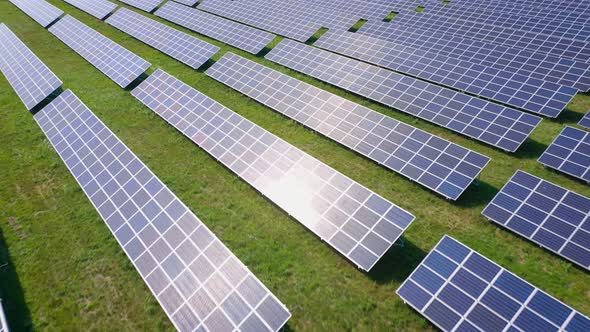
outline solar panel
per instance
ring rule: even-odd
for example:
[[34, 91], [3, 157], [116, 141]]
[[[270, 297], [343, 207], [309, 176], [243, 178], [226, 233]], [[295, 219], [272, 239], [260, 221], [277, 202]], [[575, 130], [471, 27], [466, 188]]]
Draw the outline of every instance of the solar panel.
[[290, 118], [336, 141], [398, 173], [450, 199], [456, 200], [488, 163], [489, 158], [383, 115], [379, 113], [254, 62], [231, 53], [226, 53], [223, 57], [207, 70], [206, 74]]
[[97, 18], [102, 20], [114, 10], [118, 6], [110, 1], [104, 0], [64, 0], [65, 2], [70, 4], [87, 13]]
[[10, 2], [38, 23], [44, 27], [46, 27], [53, 22], [59, 18], [64, 12], [49, 3], [43, 0], [9, 0]]
[[525, 140], [541, 119], [535, 116], [479, 99], [442, 87], [355, 60], [309, 46], [285, 39], [265, 57], [270, 60], [352, 92], [457, 132], [508, 151], [515, 151]]
[[68, 89], [46, 107], [35, 115], [35, 119], [101, 216], [172, 322], [179, 331], [210, 330], [240, 330], [276, 331], [289, 319], [290, 314], [286, 308], [158, 178]]
[[166, 54], [184, 63], [194, 69], [197, 69], [210, 59], [213, 55], [219, 51], [219, 47], [215, 46], [168, 26], [125, 8], [120, 8], [106, 20], [107, 23]]
[[590, 199], [522, 171], [517, 171], [482, 212], [485, 217], [501, 225], [575, 263], [590, 271]]
[[450, 237], [445, 235], [441, 240], [396, 292], [408, 304], [443, 331], [570, 331], [574, 332], [590, 331], [590, 319], [502, 267]]
[[569, 126], [564, 128], [560, 134], [556, 138], [540, 157], [538, 161], [548, 167], [550, 167], [570, 175], [581, 179], [590, 183], [590, 172], [588, 171], [590, 166], [590, 137], [587, 132]]
[[175, 1], [182, 4], [189, 6], [194, 6], [197, 2], [197, 0], [173, 0]]
[[155, 12], [155, 15], [201, 34], [218, 40], [230, 45], [254, 54], [259, 52], [275, 38], [273, 34], [244, 25], [195, 9], [171, 2], [168, 2]]
[[445, 7], [429, 8], [428, 15], [446, 15], [450, 17], [473, 22], [489, 24], [506, 28], [535, 32], [536, 33], [567, 38], [577, 40], [586, 41], [590, 41], [590, 27], [582, 24], [560, 20], [556, 20], [552, 18], [526, 17], [521, 15], [500, 15], [496, 12], [484, 12], [475, 10], [470, 7], [463, 7], [443, 6]]
[[413, 220], [414, 216], [300, 150], [161, 70], [158, 70], [136, 88], [132, 94], [161, 117], [302, 224], [363, 270], [368, 271], [401, 235]]
[[163, 1], [164, 0], [119, 0], [122, 2], [144, 11], [147, 12], [151, 12], [159, 6]]
[[77, 20], [71, 16], [67, 15], [49, 28], [49, 31], [120, 86], [124, 88], [136, 79], [150, 67], [150, 63], [141, 58], [133, 53]]
[[2, 300], [0, 298], [0, 332], [9, 332], [7, 320], [5, 316], [5, 315], [2, 304]]
[[404, 28], [409, 27], [423, 29], [440, 32], [443, 32], [448, 35], [455, 35], [520, 49], [524, 49], [536, 52], [544, 53], [588, 63], [590, 60], [590, 46], [586, 42], [552, 36], [540, 35], [531, 31], [523, 31], [500, 27], [492, 25], [454, 19], [445, 16], [429, 15], [423, 15], [418, 13], [401, 15], [392, 21], [392, 25]]
[[578, 123], [578, 125], [582, 126], [586, 128], [590, 128], [590, 110], [589, 110]]
[[0, 24], [0, 69], [25, 106], [30, 110], [61, 86], [62, 82], [57, 77], [48, 67], [43, 64], [39, 58], [32, 53], [22, 41], [4, 24]]
[[327, 31], [315, 44], [316, 46], [390, 69], [474, 94], [535, 113], [551, 117], [557, 117], [577, 93], [577, 89], [556, 84], [469, 62], [452, 58], [406, 46], [384, 41], [373, 37], [344, 31]]
[[517, 74], [577, 88], [582, 91], [590, 90], [590, 64], [539, 53], [468, 39], [456, 36], [451, 36], [422, 29], [392, 29], [392, 26], [385, 22], [368, 22], [359, 29], [358, 33], [369, 35], [374, 37], [431, 52], [496, 68], [500, 70], [513, 71]]
[[303, 42], [311, 38], [323, 25], [311, 22], [304, 18], [291, 16], [275, 12], [262, 15], [260, 11], [239, 6], [228, 2], [221, 3], [208, 1], [199, 5], [198, 8], [208, 12], [234, 20], [246, 24]]

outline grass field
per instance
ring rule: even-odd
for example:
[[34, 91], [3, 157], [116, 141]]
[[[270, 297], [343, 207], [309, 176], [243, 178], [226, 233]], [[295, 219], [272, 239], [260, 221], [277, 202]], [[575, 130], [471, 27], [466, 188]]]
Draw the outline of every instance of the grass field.
[[[49, 0], [53, 4], [152, 63], [149, 73], [161, 68], [275, 134], [413, 213], [417, 218], [404, 235], [403, 244], [394, 246], [369, 273], [363, 273], [274, 205], [163, 121], [52, 35], [6, 0], [0, 0], [0, 18], [64, 83], [64, 89], [70, 89], [136, 153], [288, 307], [293, 315], [285, 329], [300, 331], [410, 331], [434, 330], [433, 326], [403, 303], [393, 292], [445, 233], [452, 236], [585, 314], [590, 315], [590, 274], [583, 270], [517, 236], [486, 221], [479, 213], [518, 168], [590, 197], [590, 187], [580, 182], [545, 168], [535, 160], [565, 125], [574, 125], [590, 107], [590, 95], [578, 95], [558, 120], [544, 120], [516, 154], [508, 154], [345, 92], [182, 28], [177, 28], [221, 47], [222, 51], [216, 57], [231, 51], [491, 157], [491, 161], [475, 184], [454, 204], [247, 98], [94, 18], [61, 1]], [[12, 330], [86, 330], [90, 331], [169, 330], [173, 327], [105, 225], [6, 80], [2, 76], [0, 86], [0, 291]]]

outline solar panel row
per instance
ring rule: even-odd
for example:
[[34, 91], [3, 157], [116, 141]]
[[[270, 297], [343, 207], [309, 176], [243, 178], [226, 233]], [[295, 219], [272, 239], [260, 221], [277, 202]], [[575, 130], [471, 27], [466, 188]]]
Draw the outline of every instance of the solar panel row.
[[276, 37], [273, 34], [260, 30], [195, 9], [171, 2], [168, 2], [155, 12], [155, 15], [174, 23], [199, 33], [218, 40], [235, 47], [246, 51], [253, 54], [257, 54]]
[[210, 44], [192, 36], [125, 8], [120, 8], [106, 20], [107, 23], [141, 41], [182, 62], [194, 69], [197, 69], [210, 59], [213, 55], [219, 51], [219, 47]]
[[182, 4], [189, 6], [194, 6], [197, 2], [197, 0], [173, 0], [175, 1]]
[[500, 70], [513, 71], [518, 74], [567, 86], [575, 87], [582, 91], [590, 90], [590, 64], [540, 53], [533, 52], [469, 39], [457, 36], [450, 36], [444, 33], [438, 33], [424, 29], [398, 28], [385, 22], [377, 22], [373, 21], [365, 24], [359, 29], [357, 33], [369, 35], [374, 37], [431, 52], [492, 67]]
[[273, 109], [387, 167], [450, 199], [456, 200], [478, 175], [488, 162], [489, 158], [410, 126], [325, 91], [254, 62], [231, 53], [227, 53], [208, 70], [206, 74]]
[[38, 23], [44, 27], [46, 27], [53, 22], [59, 18], [64, 12], [49, 3], [43, 0], [8, 0], [13, 4]]
[[151, 64], [133, 53], [77, 20], [71, 16], [67, 15], [51, 26], [49, 31], [98, 69], [120, 86], [125, 88], [147, 70]]
[[558, 20], [535, 17], [526, 17], [519, 15], [497, 15], [497, 12], [484, 12], [475, 10], [468, 8], [447, 6], [445, 7], [438, 7], [440, 10], [433, 10], [429, 8], [427, 15], [445, 15], [457, 19], [480, 23], [484, 23], [500, 27], [532, 32], [540, 34], [563, 37], [570, 39], [584, 41], [586, 42], [590, 40], [590, 27], [582, 24]]
[[161, 117], [239, 176], [363, 270], [368, 271], [401, 235], [413, 220], [414, 216], [293, 146], [159, 69], [133, 90], [132, 94]]
[[132, 6], [139, 9], [147, 12], [151, 12], [159, 6], [163, 1], [164, 0], [119, 0], [124, 3]]
[[582, 126], [586, 128], [590, 128], [590, 111], [588, 111], [582, 118], [578, 123], [578, 125]]
[[507, 151], [516, 151], [541, 120], [539, 117], [508, 108], [429, 83], [306, 45], [285, 39], [265, 57], [270, 60], [334, 85], [389, 106]]
[[322, 27], [321, 24], [310, 22], [304, 18], [275, 13], [271, 15], [261, 15], [257, 10], [246, 8], [226, 2], [222, 4], [215, 2], [208, 1], [199, 5], [198, 8], [208, 12], [234, 20], [246, 24], [303, 42], [309, 39]]
[[5, 315], [2, 303], [2, 299], [0, 299], [0, 332], [9, 332], [7, 320]]
[[64, 0], [65, 2], [70, 4], [87, 13], [101, 20], [114, 11], [117, 5], [109, 1], [105, 0]]
[[513, 73], [437, 54], [385, 41], [369, 36], [343, 31], [327, 31], [315, 44], [316, 46], [390, 69], [474, 94], [535, 113], [551, 117], [557, 117], [577, 93], [577, 89], [560, 85]]
[[567, 126], [561, 132], [539, 158], [538, 161], [546, 166], [560, 171], [590, 183], [590, 134], [582, 130]]
[[238, 328], [244, 331], [277, 331], [290, 317], [288, 310], [141, 161], [68, 89], [34, 116], [37, 122], [103, 219], [166, 313], [179, 331], [192, 331], [206, 329], [210, 331], [228, 331]]
[[590, 271], [590, 199], [522, 171], [517, 171], [484, 210], [482, 214], [489, 219], [548, 249]]
[[21, 40], [4, 24], [0, 24], [0, 69], [23, 103], [29, 110], [36, 106], [53, 92], [60, 87], [62, 83], [56, 75], [44, 64], [39, 59]]
[[586, 42], [557, 37], [542, 35], [528, 31], [524, 31], [498, 27], [493, 25], [453, 19], [442, 16], [428, 15], [420, 15], [420, 12], [415, 14], [402, 15], [392, 22], [392, 26], [404, 28], [409, 27], [429, 30], [439, 32], [443, 32], [448, 35], [453, 35], [465, 37], [471, 39], [480, 40], [500, 45], [542, 53], [555, 55], [555, 56], [588, 63], [590, 60], [590, 46]]
[[443, 331], [566, 331], [577, 332], [590, 331], [590, 319], [576, 311], [534, 286], [452, 238], [445, 235], [441, 240], [397, 291], [398, 295], [412, 307], [427, 318]]

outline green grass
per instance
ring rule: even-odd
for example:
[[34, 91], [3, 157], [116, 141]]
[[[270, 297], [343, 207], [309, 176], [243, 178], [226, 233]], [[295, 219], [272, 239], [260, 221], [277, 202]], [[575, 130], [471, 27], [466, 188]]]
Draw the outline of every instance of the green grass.
[[[580, 182], [544, 168], [535, 160], [565, 124], [574, 124], [590, 106], [590, 96], [578, 95], [560, 119], [543, 121], [517, 154], [507, 154], [412, 117], [376, 104], [201, 36], [205, 40], [222, 47], [222, 53], [231, 51], [293, 76], [491, 157], [492, 161], [481, 175], [480, 182], [471, 186], [457, 203], [450, 202], [249, 99], [61, 1], [49, 1], [152, 63], [151, 71], [161, 68], [211, 97], [413, 213], [417, 220], [405, 233], [402, 246], [395, 245], [369, 274], [361, 272], [328, 246], [189, 141], [101, 73], [7, 1], [0, 2], [0, 21], [7, 24], [64, 82], [64, 87], [74, 91], [212, 230], [288, 307], [294, 316], [288, 323], [289, 330], [347, 331], [403, 331], [434, 330], [429, 323], [400, 300], [393, 292], [444, 234], [449, 234], [582, 312], [590, 315], [590, 274], [541, 248], [486, 221], [479, 213], [516, 169], [522, 169], [590, 197], [590, 188]], [[0, 77], [0, 289], [12, 330], [172, 330], [171, 324], [92, 206], [5, 79]]]

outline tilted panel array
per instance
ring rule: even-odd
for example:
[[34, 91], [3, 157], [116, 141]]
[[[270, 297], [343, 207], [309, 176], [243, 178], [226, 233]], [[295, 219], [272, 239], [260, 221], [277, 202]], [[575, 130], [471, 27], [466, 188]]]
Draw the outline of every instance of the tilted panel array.
[[286, 308], [158, 178], [68, 89], [46, 107], [35, 115], [35, 119], [88, 197], [171, 320], [179, 331], [192, 331], [206, 329], [212, 331], [241, 329], [245, 331], [277, 331], [291, 316]]
[[213, 45], [180, 31], [125, 8], [121, 8], [106, 20], [107, 23], [139, 40], [184, 63], [192, 68], [197, 69], [209, 60], [213, 55], [219, 51], [219, 47]]
[[496, 12], [483, 12], [474, 10], [468, 7], [457, 7], [447, 6], [438, 7], [439, 11], [429, 7], [428, 15], [443, 15], [454, 18], [474, 22], [490, 24], [496, 26], [513, 29], [532, 32], [544, 35], [557, 36], [575, 40], [585, 41], [586, 42], [590, 41], [590, 26], [573, 22], [535, 17], [526, 17], [519, 15], [500, 15]]
[[507, 151], [516, 151], [541, 120], [538, 116], [528, 114], [426, 82], [306, 45], [285, 39], [265, 57], [270, 60], [347, 90], [410, 114]]
[[109, 1], [105, 0], [63, 0], [67, 3], [99, 19], [103, 19], [112, 12], [113, 12], [117, 5]]
[[34, 54], [27, 47], [5, 24], [0, 24], [0, 69], [25, 106], [30, 110], [61, 86], [62, 83], [56, 75]]
[[414, 48], [385, 41], [369, 36], [350, 32], [328, 31], [313, 45], [332, 51], [403, 73], [461, 90], [535, 113], [551, 117], [557, 117], [579, 90], [571, 87], [561, 86], [557, 84], [465, 61]]
[[482, 213], [485, 217], [566, 258], [590, 271], [590, 199], [529, 174], [518, 170], [483, 211]]
[[562, 131], [540, 157], [538, 161], [546, 166], [560, 171], [590, 183], [590, 134], [582, 130], [567, 126]]
[[257, 54], [276, 37], [273, 34], [260, 30], [205, 12], [192, 8], [187, 7], [173, 2], [168, 2], [155, 12], [155, 15], [196, 32], [218, 40], [225, 43], [253, 54]]
[[134, 90], [132, 94], [161, 117], [276, 204], [363, 270], [368, 271], [401, 235], [413, 220], [414, 216], [362, 186], [321, 162], [173, 77], [159, 69]]
[[580, 120], [577, 124], [586, 128], [590, 128], [590, 111], [588, 111]]
[[369, 35], [381, 39], [459, 59], [476, 63], [507, 71], [513, 71], [518, 74], [568, 86], [575, 87], [582, 91], [590, 90], [590, 64], [540, 53], [503, 46], [456, 36], [452, 36], [423, 29], [392, 29], [392, 26], [385, 22], [367, 22], [356, 33]]
[[560, 57], [571, 59], [583, 62], [590, 62], [590, 46], [587, 42], [551, 36], [542, 35], [529, 31], [524, 31], [498, 27], [493, 25], [477, 23], [470, 21], [452, 19], [445, 16], [429, 15], [420, 15], [420, 13], [403, 15], [392, 22], [391, 25], [404, 28], [409, 27], [441, 32], [443, 32], [448, 35], [455, 35], [488, 42], [501, 45], [543, 53], [550, 54]]
[[189, 6], [193, 6], [199, 1], [195, 0], [173, 0], [173, 1]]
[[292, 17], [279, 13], [273, 13], [265, 15], [261, 15], [260, 11], [243, 8], [230, 2], [214, 2], [208, 1], [199, 5], [198, 8], [211, 13], [278, 34], [293, 39], [304, 42], [311, 38], [322, 26], [320, 24], [311, 22], [301, 17]]
[[49, 31], [116, 83], [123, 88], [127, 86], [145, 72], [150, 66], [148, 62], [96, 31], [77, 20], [71, 16], [67, 15], [49, 28]]
[[227, 53], [208, 70], [206, 74], [294, 120], [338, 142], [404, 176], [450, 199], [456, 200], [489, 162], [489, 158], [386, 116], [343, 98], [231, 53]]
[[53, 22], [59, 18], [63, 13], [63, 11], [43, 0], [8, 0], [13, 4], [38, 23], [44, 27], [46, 27]]
[[122, 2], [144, 11], [147, 12], [151, 12], [159, 6], [164, 0], [119, 0]]
[[9, 332], [7, 320], [5, 315], [2, 303], [2, 299], [0, 299], [0, 332]]
[[445, 235], [397, 291], [398, 295], [408, 304], [427, 318], [443, 331], [562, 331], [579, 332], [590, 331], [590, 319], [473, 250], [450, 237]]

